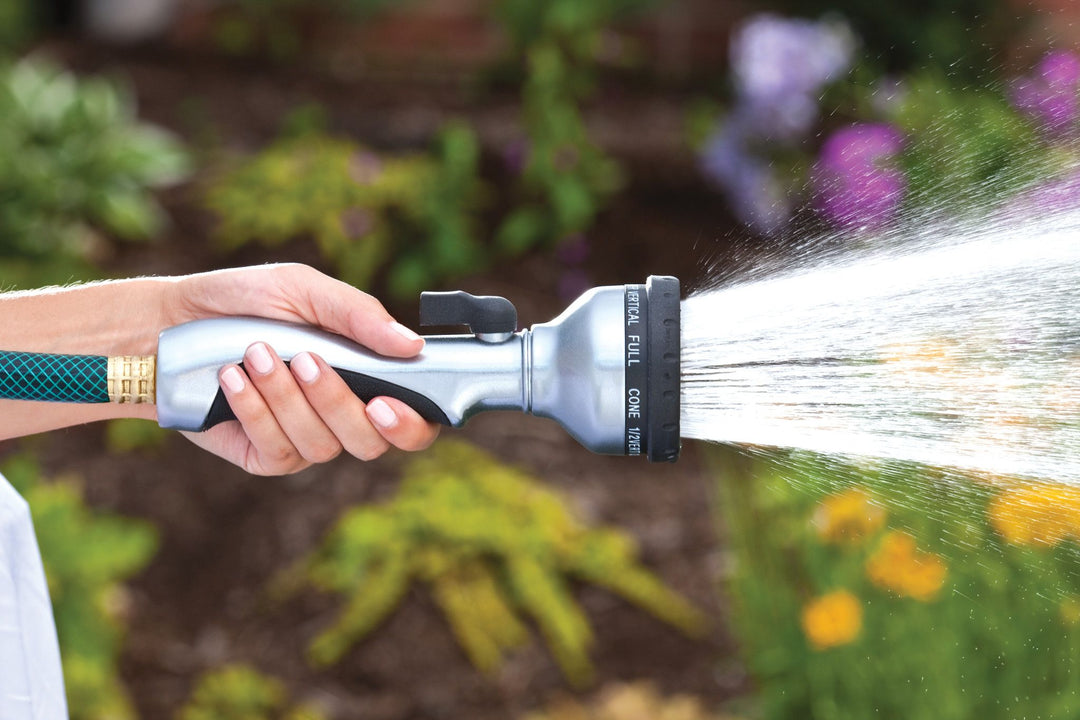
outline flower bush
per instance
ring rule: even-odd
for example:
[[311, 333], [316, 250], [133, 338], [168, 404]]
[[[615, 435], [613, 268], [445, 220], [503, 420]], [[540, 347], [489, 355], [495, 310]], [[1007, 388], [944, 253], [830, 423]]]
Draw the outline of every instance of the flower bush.
[[703, 175], [725, 194], [735, 215], [758, 234], [784, 236], [804, 226], [801, 220], [814, 216], [826, 228], [867, 233], [886, 230], [902, 219], [945, 209], [954, 214], [978, 210], [1067, 169], [1076, 160], [1067, 143], [1077, 123], [1080, 57], [1064, 51], [1049, 52], [1027, 76], [982, 87], [963, 84], [931, 65], [899, 75], [882, 75], [872, 60], [856, 53], [859, 43], [848, 26], [838, 19], [815, 21], [764, 14], [751, 17], [736, 29], [731, 45], [732, 96], [730, 106], [698, 148]]
[[1073, 717], [1080, 712], [1080, 677], [1073, 671], [1080, 634], [1080, 578], [1074, 569], [1080, 557], [1080, 494], [1073, 488], [1044, 483], [971, 480], [909, 465], [848, 465], [820, 457], [797, 454], [759, 456], [756, 461], [718, 449], [713, 457], [720, 473], [719, 505], [733, 558], [726, 588], [732, 603], [732, 622], [757, 689], [757, 716], [768, 719], [853, 720], [870, 717], [937, 720], [970, 718]]
[[366, 289], [380, 272], [385, 272], [387, 287], [394, 295], [409, 296], [441, 280], [481, 268], [483, 257], [473, 226], [482, 188], [476, 172], [480, 154], [474, 134], [464, 126], [452, 124], [443, 130], [436, 154], [382, 155], [348, 140], [313, 131], [285, 137], [252, 158], [227, 164], [207, 189], [206, 204], [219, 215], [218, 237], [227, 249], [254, 242], [275, 246], [298, 237], [311, 237], [344, 280]]
[[784, 227], [793, 209], [785, 177], [764, 154], [796, 151], [814, 129], [819, 119], [818, 97], [825, 86], [839, 79], [852, 66], [855, 41], [849, 28], [844, 23], [783, 18], [769, 13], [748, 18], [736, 31], [732, 39], [730, 57], [734, 89], [733, 107], [705, 142], [700, 158], [704, 174], [728, 195], [737, 217], [753, 229], [768, 235]]

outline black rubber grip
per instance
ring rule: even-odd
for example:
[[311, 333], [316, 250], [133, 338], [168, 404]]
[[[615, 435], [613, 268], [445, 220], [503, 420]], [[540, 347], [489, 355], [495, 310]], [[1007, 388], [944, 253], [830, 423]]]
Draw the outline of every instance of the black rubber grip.
[[[378, 396], [390, 397], [400, 400], [413, 409], [427, 421], [444, 425], [451, 424], [445, 413], [432, 400], [416, 392], [392, 383], [360, 373], [334, 368], [353, 392], [366, 403]], [[203, 431], [223, 422], [237, 419], [224, 395], [223, 391], [219, 388], [209, 412], [200, 430]]]
[[680, 429], [681, 334], [680, 319], [680, 286], [677, 278], [666, 276], [649, 276], [646, 286], [648, 305], [648, 385], [647, 414], [648, 422], [647, 451], [648, 460], [656, 462], [673, 462], [678, 459], [681, 450]]

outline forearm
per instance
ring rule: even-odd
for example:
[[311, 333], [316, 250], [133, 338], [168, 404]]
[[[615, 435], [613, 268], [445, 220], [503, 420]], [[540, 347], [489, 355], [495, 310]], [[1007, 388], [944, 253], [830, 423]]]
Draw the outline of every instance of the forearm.
[[[156, 353], [157, 334], [171, 322], [167, 311], [168, 297], [177, 281], [171, 278], [148, 278], [106, 282], [36, 291], [0, 294], [0, 350], [88, 355], [150, 355]], [[153, 405], [50, 403], [0, 400], [0, 439], [8, 438], [97, 420], [120, 417], [156, 418]]]

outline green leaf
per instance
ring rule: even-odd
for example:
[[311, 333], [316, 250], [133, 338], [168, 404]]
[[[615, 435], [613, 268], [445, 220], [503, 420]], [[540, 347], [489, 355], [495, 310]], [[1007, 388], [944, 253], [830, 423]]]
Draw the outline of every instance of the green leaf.
[[497, 242], [499, 249], [508, 254], [519, 254], [531, 248], [540, 242], [545, 236], [548, 223], [546, 218], [542, 212], [534, 208], [519, 208], [512, 213], [504, 220], [497, 233]]
[[115, 189], [106, 191], [99, 198], [95, 209], [96, 219], [111, 233], [128, 240], [132, 240], [150, 238], [160, 230], [164, 223], [164, 215], [157, 204], [144, 191]]

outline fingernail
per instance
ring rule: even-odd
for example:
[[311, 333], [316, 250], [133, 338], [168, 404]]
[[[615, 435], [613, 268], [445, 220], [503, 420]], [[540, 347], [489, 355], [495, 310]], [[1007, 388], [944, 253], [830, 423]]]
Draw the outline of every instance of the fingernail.
[[302, 352], [293, 357], [290, 363], [290, 366], [298, 378], [304, 382], [309, 383], [313, 382], [319, 377], [319, 370], [318, 366], [310, 354], [306, 352]]
[[246, 360], [258, 374], [268, 374], [272, 369], [274, 364], [267, 347], [264, 343], [256, 343], [249, 348], [246, 355]]
[[421, 336], [416, 333], [407, 327], [397, 322], [392, 322], [390, 326], [395, 332], [411, 342], [418, 340], [422, 340]]
[[239, 370], [235, 367], [230, 366], [221, 373], [221, 381], [230, 392], [235, 393], [241, 392], [245, 388], [245, 383], [242, 375]]
[[398, 418], [392, 409], [387, 403], [380, 399], [376, 399], [367, 405], [367, 413], [373, 422], [383, 428], [389, 429], [395, 426], [398, 422]]

